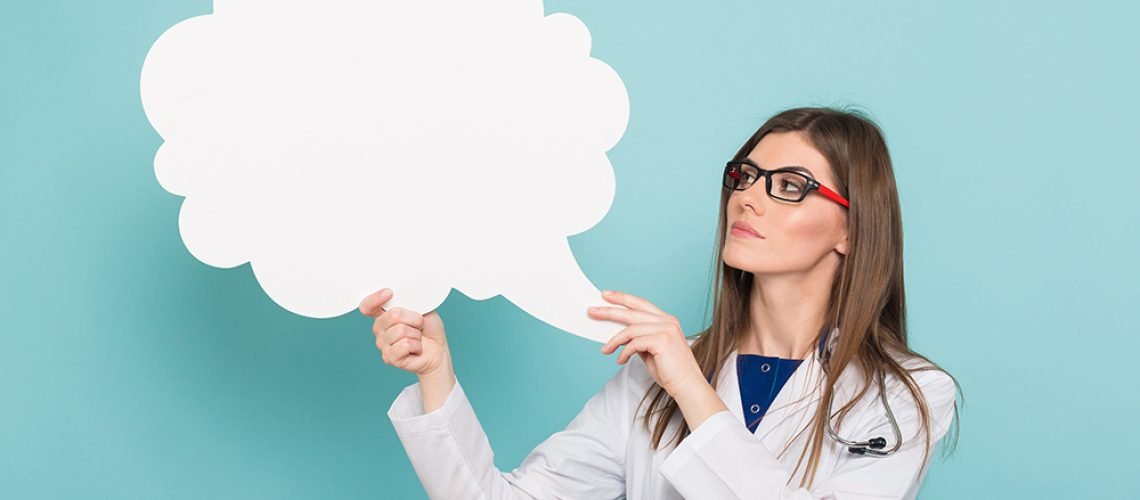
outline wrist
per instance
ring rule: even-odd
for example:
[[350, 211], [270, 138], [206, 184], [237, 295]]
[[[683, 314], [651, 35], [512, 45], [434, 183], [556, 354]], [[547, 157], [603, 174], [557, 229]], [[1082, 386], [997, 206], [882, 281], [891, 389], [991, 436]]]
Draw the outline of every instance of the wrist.
[[430, 383], [436, 383], [440, 381], [444, 381], [455, 378], [453, 366], [449, 355], [445, 352], [437, 366], [418, 374], [417, 377], [421, 383], [427, 382]]
[[728, 411], [727, 407], [709, 383], [703, 379], [692, 382], [678, 389], [676, 393], [672, 395], [683, 415], [689, 428], [695, 431], [697, 427], [711, 416], [721, 411]]
[[685, 377], [680, 377], [674, 383], [664, 387], [669, 396], [676, 400], [684, 398], [688, 395], [698, 393], [706, 389], [711, 390], [711, 386], [709, 382], [695, 364], [689, 371], [689, 375]]
[[440, 366], [433, 370], [422, 374], [418, 374], [418, 379], [423, 402], [424, 413], [429, 413], [441, 407], [454, 389], [456, 378], [449, 358], [445, 357]]

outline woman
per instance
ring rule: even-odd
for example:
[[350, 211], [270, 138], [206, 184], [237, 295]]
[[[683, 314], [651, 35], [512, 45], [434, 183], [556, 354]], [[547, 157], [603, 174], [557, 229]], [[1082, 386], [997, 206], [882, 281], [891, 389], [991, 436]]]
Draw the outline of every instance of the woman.
[[602, 294], [614, 307], [590, 308], [590, 317], [629, 325], [601, 347], [605, 355], [624, 347], [617, 361], [624, 366], [566, 427], [543, 442], [511, 473], [497, 471], [488, 441], [455, 377], [441, 320], [435, 312], [421, 315], [399, 308], [383, 310], [393, 291], [385, 289], [364, 299], [360, 312], [376, 319], [373, 329], [385, 363], [416, 373], [420, 382], [403, 390], [388, 413], [427, 492], [435, 498], [914, 498], [935, 447], [955, 420], [957, 383], [950, 375], [907, 347], [900, 210], [890, 159], [879, 127], [856, 113], [824, 108], [798, 108], [777, 114], [760, 127], [725, 167], [718, 225], [716, 293], [712, 324], [694, 340], [686, 339], [676, 319], [642, 298], [618, 292]]

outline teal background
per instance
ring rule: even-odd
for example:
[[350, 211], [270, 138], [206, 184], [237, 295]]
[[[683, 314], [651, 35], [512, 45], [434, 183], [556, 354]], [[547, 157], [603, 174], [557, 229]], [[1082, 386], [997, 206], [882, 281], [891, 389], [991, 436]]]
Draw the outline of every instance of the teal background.
[[[597, 227], [570, 239], [581, 264], [597, 285], [642, 295], [681, 318], [690, 334], [704, 326], [720, 167], [766, 117], [790, 105], [858, 104], [886, 130], [901, 191], [906, 235], [906, 270], [913, 344], [958, 377], [965, 394], [958, 450], [933, 464], [922, 498], [1123, 498], [1140, 491], [1135, 458], [1140, 407], [1137, 384], [1140, 211], [1136, 206], [1140, 123], [1140, 7], [1131, 2], [757, 2], [624, 2], [547, 1], [546, 12], [566, 11], [581, 18], [593, 33], [593, 54], [619, 71], [630, 93], [631, 117], [625, 136], [611, 152], [618, 192], [610, 213]], [[384, 413], [412, 376], [382, 364], [366, 318], [355, 313], [331, 320], [303, 319], [276, 306], [262, 292], [246, 266], [228, 270], [207, 267], [188, 254], [176, 230], [181, 199], [164, 191], [154, 179], [152, 160], [161, 138], [150, 128], [139, 103], [138, 78], [145, 52], [164, 30], [185, 18], [211, 12], [210, 1], [3, 1], [0, 5], [0, 498], [420, 498], [424, 493]], [[478, 303], [454, 292], [442, 307], [459, 374], [494, 446], [500, 468], [512, 469], [536, 444], [565, 425], [618, 367], [591, 342], [558, 332], [498, 298]]]

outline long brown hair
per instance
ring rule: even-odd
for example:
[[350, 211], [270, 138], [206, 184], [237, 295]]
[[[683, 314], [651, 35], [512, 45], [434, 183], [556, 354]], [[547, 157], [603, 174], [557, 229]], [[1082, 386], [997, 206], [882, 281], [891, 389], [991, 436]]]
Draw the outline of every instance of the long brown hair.
[[[900, 206], [889, 153], [881, 129], [859, 111], [828, 108], [798, 108], [782, 111], [765, 122], [739, 149], [733, 160], [745, 159], [765, 135], [775, 132], [800, 132], [826, 158], [837, 178], [836, 190], [850, 201], [848, 216], [848, 251], [833, 277], [825, 325], [836, 325], [841, 333], [829, 357], [827, 374], [818, 407], [807, 428], [812, 432], [797, 462], [796, 471], [807, 461], [800, 487], [813, 484], [826, 437], [827, 407], [839, 376], [852, 362], [861, 370], [863, 387], [851, 401], [836, 412], [837, 426], [874, 383], [884, 391], [883, 382], [889, 374], [903, 381], [916, 403], [928, 454], [930, 447], [930, 414], [921, 391], [910, 371], [896, 359], [919, 358], [927, 365], [912, 371], [942, 368], [908, 348], [903, 270], [903, 245]], [[731, 191], [724, 189], [721, 196], [714, 258], [713, 313], [710, 326], [693, 341], [691, 350], [715, 389], [719, 372], [747, 327], [752, 274], [726, 265], [722, 258], [726, 232], [726, 208]], [[678, 405], [659, 385], [653, 384], [641, 402], [650, 401], [643, 421], [647, 430], [652, 429], [652, 448], [659, 448], [670, 421], [679, 411]], [[692, 432], [683, 420], [673, 439], [677, 445]]]

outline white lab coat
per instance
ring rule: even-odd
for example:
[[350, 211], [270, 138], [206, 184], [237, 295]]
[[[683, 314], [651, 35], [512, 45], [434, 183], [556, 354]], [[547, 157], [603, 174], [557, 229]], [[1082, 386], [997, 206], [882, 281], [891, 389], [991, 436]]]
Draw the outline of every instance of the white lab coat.
[[[803, 431], [784, 455], [776, 456], [813, 415], [821, 390], [812, 388], [824, 375], [816, 355], [810, 356], [796, 370], [779, 393], [754, 434], [744, 425], [734, 351], [719, 374], [717, 393], [729, 409], [710, 416], [679, 445], [650, 449], [650, 436], [642, 422], [645, 404], [635, 417], [634, 409], [653, 381], [639, 356], [634, 356], [588, 402], [568, 426], [539, 444], [514, 471], [503, 473], [494, 466], [492, 448], [458, 381], [442, 407], [424, 415], [419, 383], [403, 389], [387, 413], [429, 497], [440, 499], [526, 499], [530, 498], [607, 499], [618, 498], [641, 499], [855, 499], [914, 498], [925, 475], [923, 442], [918, 438], [918, 414], [904, 386], [892, 377], [887, 380], [888, 399], [903, 433], [903, 448], [886, 458], [853, 455], [826, 435], [815, 484], [810, 490], [798, 487], [800, 475], [787, 484], [809, 433]], [[938, 370], [914, 373], [930, 408], [932, 432], [931, 453], [951, 425], [956, 393], [952, 379]], [[881, 435], [892, 448], [895, 438], [874, 385], [836, 432], [844, 439], [862, 441]], [[858, 383], [853, 365], [840, 378], [833, 412], [851, 400]], [[678, 411], [664, 437], [668, 440], [683, 419]], [[520, 398], [519, 411], [525, 411], [526, 400]], [[917, 360], [907, 360], [903, 366], [917, 366]]]

